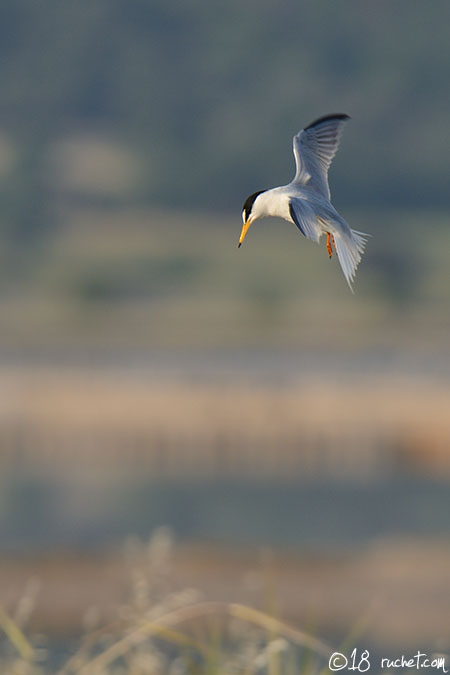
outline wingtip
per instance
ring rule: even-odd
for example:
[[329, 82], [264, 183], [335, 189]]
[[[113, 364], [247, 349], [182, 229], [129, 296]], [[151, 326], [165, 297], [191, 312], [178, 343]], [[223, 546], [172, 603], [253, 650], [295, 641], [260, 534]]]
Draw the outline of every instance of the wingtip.
[[351, 119], [351, 116], [345, 113], [335, 113], [333, 114], [329, 114], [316, 119], [310, 124], [304, 128], [305, 131], [312, 128], [317, 125], [325, 122], [331, 120], [336, 119], [344, 121]]

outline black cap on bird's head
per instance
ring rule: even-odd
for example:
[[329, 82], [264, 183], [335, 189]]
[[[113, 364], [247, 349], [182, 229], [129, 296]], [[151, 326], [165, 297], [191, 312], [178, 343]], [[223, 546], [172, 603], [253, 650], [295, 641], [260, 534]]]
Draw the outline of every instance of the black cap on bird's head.
[[242, 210], [242, 218], [244, 223], [239, 241], [238, 248], [240, 247], [244, 240], [252, 221], [251, 217], [252, 209], [254, 203], [257, 197], [267, 190], [260, 190], [250, 195], [245, 201]]

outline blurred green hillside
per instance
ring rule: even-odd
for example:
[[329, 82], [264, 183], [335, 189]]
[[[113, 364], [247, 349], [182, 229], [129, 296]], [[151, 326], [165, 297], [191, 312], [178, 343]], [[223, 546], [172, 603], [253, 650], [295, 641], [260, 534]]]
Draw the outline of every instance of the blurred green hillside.
[[100, 0], [78, 2], [6, 0], [0, 6], [0, 225], [12, 238], [26, 241], [59, 224], [57, 202], [70, 200], [118, 204], [137, 202], [167, 207], [216, 209], [238, 212], [245, 196], [256, 189], [288, 181], [292, 175], [291, 136], [318, 115], [341, 110], [353, 116], [332, 179], [338, 206], [448, 208], [448, 152], [442, 139], [448, 138], [450, 61], [448, 33], [450, 6], [447, 0], [436, 0], [427, 6], [417, 1], [362, 3], [358, 1], [299, 3], [292, 0], [230, 0], [226, 3], [132, 0]]
[[223, 348], [248, 346], [351, 350], [355, 348], [448, 350], [450, 290], [448, 282], [450, 231], [446, 214], [392, 211], [352, 211], [344, 213], [352, 224], [373, 233], [356, 279], [354, 296], [350, 293], [335, 256], [329, 260], [324, 241], [320, 247], [304, 239], [293, 225], [270, 218], [253, 226], [242, 249], [236, 247], [241, 225], [238, 215], [212, 215], [199, 212], [116, 209], [78, 209], [65, 214], [61, 226], [42, 248], [25, 249], [13, 257], [7, 245], [0, 250], [0, 312], [9, 319], [2, 324], [0, 347], [78, 348], [93, 345], [103, 348]]
[[[330, 343], [380, 346], [393, 343], [446, 344], [448, 329], [449, 206], [447, 137], [450, 106], [447, 83], [450, 79], [449, 3], [438, 0], [426, 8], [419, 2], [338, 3], [322, 0], [312, 3], [266, 0], [213, 4], [198, 0], [189, 3], [135, 0], [96, 0], [92, 2], [36, 2], [4, 0], [0, 8], [0, 302], [8, 318], [0, 345], [113, 344], [226, 346], [248, 344], [319, 346]], [[290, 180], [292, 173], [291, 136], [318, 115], [342, 110], [353, 115], [330, 178], [335, 203], [354, 227], [372, 234], [357, 280], [357, 296], [351, 297], [336, 263], [285, 224], [259, 223], [238, 255], [236, 249], [242, 201], [253, 190]]]

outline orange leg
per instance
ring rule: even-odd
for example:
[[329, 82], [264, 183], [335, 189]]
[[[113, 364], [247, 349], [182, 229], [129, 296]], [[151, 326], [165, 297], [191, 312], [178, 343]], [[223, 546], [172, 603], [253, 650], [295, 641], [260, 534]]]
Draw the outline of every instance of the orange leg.
[[[329, 258], [331, 258], [333, 254], [333, 251], [331, 243], [332, 234], [331, 236], [329, 232], [327, 232], [327, 248], [329, 256]], [[334, 237], [333, 239], [333, 244], [334, 242]]]
[[336, 246], [334, 236], [327, 232], [327, 248], [330, 259], [331, 258], [333, 254], [333, 248], [331, 244], [331, 241], [336, 250]]

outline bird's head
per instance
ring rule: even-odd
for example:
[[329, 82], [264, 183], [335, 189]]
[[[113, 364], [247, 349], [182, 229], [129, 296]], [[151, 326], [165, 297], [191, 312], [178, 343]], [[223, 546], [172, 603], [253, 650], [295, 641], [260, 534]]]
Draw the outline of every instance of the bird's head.
[[255, 203], [259, 195], [267, 190], [261, 190], [252, 194], [245, 200], [242, 211], [243, 226], [239, 241], [238, 248], [242, 244], [253, 221], [260, 217], [257, 210]]

